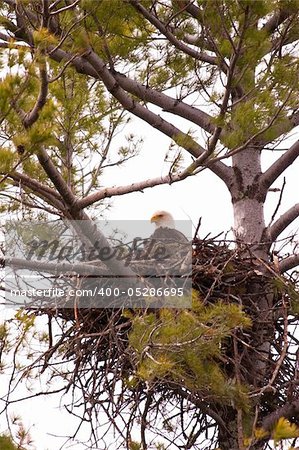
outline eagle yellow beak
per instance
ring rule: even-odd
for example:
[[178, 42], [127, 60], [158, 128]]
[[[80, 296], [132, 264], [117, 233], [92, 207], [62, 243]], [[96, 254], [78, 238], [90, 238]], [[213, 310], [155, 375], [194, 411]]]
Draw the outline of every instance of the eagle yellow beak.
[[159, 216], [157, 215], [153, 215], [150, 220], [151, 223], [153, 223], [157, 222]]

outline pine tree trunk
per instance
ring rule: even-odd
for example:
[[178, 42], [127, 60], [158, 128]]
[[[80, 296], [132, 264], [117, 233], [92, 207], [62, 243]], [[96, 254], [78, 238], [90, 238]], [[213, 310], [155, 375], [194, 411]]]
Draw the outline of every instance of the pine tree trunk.
[[[234, 215], [234, 229], [236, 237], [239, 241], [250, 246], [261, 243], [262, 238], [265, 226], [264, 211], [264, 204], [266, 193], [262, 191], [259, 183], [259, 179], [261, 175], [261, 168], [260, 151], [253, 148], [248, 148], [233, 157], [233, 167], [235, 174], [235, 183], [231, 186], [231, 191]], [[268, 258], [265, 253], [260, 255]]]
[[[259, 182], [261, 174], [261, 164], [260, 151], [255, 148], [248, 148], [233, 157], [233, 164], [236, 175], [236, 182], [231, 191], [234, 214], [234, 228], [236, 237], [240, 244], [245, 244], [253, 256], [261, 260], [259, 269], [262, 273], [266, 267], [262, 265], [262, 261], [269, 262], [269, 256], [267, 253], [267, 245], [262, 241], [265, 229], [264, 204], [266, 192], [261, 189]], [[269, 328], [267, 325], [271, 319], [269, 316], [272, 306], [272, 296], [267, 295], [263, 295], [258, 286], [250, 286], [252, 295], [256, 292], [256, 307], [259, 312], [258, 323], [255, 323], [256, 343], [260, 342], [258, 349], [262, 355], [262, 359], [256, 359], [257, 369], [260, 373], [265, 375], [267, 363], [266, 359], [269, 354], [270, 346], [269, 339], [265, 341], [265, 337], [269, 335]]]
[[[250, 256], [255, 258], [256, 269], [262, 272], [265, 267], [262, 261], [268, 262], [267, 246], [262, 241], [265, 227], [264, 210], [264, 202], [266, 193], [262, 191], [259, 185], [259, 179], [261, 172], [260, 152], [253, 148], [248, 148], [233, 157], [233, 165], [236, 177], [236, 181], [231, 190], [234, 215], [234, 228], [236, 239], [246, 258]], [[266, 384], [269, 377], [269, 360], [270, 348], [273, 337], [272, 316], [272, 310], [273, 296], [265, 293], [264, 285], [259, 284], [247, 286], [252, 298], [252, 310], [250, 314], [253, 322], [250, 345], [254, 348], [248, 348], [248, 378], [242, 381], [249, 385], [259, 389]], [[238, 450], [243, 447], [242, 434], [238, 428], [243, 427], [238, 422], [236, 408], [222, 408], [219, 413], [227, 428], [219, 431], [218, 439], [221, 450]], [[259, 450], [264, 447], [264, 442], [258, 442], [254, 448]]]

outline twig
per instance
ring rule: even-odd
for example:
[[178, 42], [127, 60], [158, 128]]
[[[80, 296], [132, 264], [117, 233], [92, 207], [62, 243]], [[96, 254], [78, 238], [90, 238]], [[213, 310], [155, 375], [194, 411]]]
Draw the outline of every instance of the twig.
[[279, 209], [280, 208], [283, 194], [286, 184], [286, 179], [284, 176], [283, 181], [282, 188], [281, 188], [278, 202], [276, 207], [272, 215], [269, 225], [271, 225], [272, 224]]

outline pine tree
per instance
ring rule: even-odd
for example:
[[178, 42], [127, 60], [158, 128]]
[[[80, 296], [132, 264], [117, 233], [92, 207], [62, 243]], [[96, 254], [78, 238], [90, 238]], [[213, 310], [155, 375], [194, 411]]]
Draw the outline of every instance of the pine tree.
[[[223, 181], [223, 188], [229, 191], [233, 205], [236, 251], [241, 252], [240, 265], [250, 258], [252, 274], [260, 276], [240, 285], [233, 295], [249, 297], [255, 312], [251, 314], [233, 304], [224, 304], [221, 297], [214, 305], [204, 306], [198, 291], [193, 300], [193, 310], [175, 315], [168, 312], [138, 317], [127, 314], [133, 325], [129, 337], [129, 344], [135, 355], [135, 375], [122, 373], [120, 379], [140, 402], [142, 428], [140, 448], [147, 448], [145, 432], [166, 391], [170, 403], [174, 397], [181, 406], [181, 431], [183, 438], [173, 437], [173, 444], [197, 449], [203, 434], [213, 426], [220, 449], [266, 448], [268, 440], [298, 437], [297, 419], [299, 407], [295, 356], [289, 348], [298, 343], [290, 324], [297, 323], [296, 273], [288, 281], [284, 274], [298, 265], [299, 253], [270, 257], [273, 246], [284, 231], [299, 215], [299, 204], [295, 204], [272, 223], [265, 224], [264, 205], [274, 183], [299, 156], [299, 143], [292, 134], [299, 123], [298, 104], [298, 1], [202, 0], [78, 0], [74, 1], [24, 0], [4, 0], [1, 9], [1, 34], [2, 68], [6, 70], [0, 85], [0, 105], [3, 142], [0, 155], [0, 170], [2, 177], [3, 212], [26, 209], [26, 216], [43, 218], [50, 214], [69, 219], [86, 221], [85, 234], [103, 239], [100, 231], [93, 228], [85, 209], [111, 197], [185, 179], [208, 169]], [[138, 142], [129, 136], [128, 144], [110, 157], [110, 143], [116, 131], [126, 120], [125, 111], [131, 117], [137, 117], [170, 138], [175, 146], [184, 156], [183, 161], [175, 155], [169, 174], [126, 186], [101, 187], [101, 175], [111, 164], [122, 163], [135, 154]], [[261, 159], [265, 151], [280, 148], [284, 149], [266, 170], [262, 170]], [[241, 338], [251, 334], [246, 357], [240, 353]], [[187, 417], [192, 404], [194, 415], [185, 428], [183, 417]], [[164, 428], [175, 434], [171, 420], [165, 419]], [[179, 127], [173, 117], [183, 118], [189, 125]], [[128, 433], [127, 448], [140, 445], [132, 441]], [[130, 270], [117, 264], [123, 275], [130, 275]], [[112, 408], [112, 416], [120, 404], [116, 402]], [[222, 273], [229, 267], [228, 262], [221, 266]], [[232, 259], [233, 271], [237, 260]], [[254, 359], [254, 367], [247, 366]], [[159, 399], [161, 385], [164, 390]]]

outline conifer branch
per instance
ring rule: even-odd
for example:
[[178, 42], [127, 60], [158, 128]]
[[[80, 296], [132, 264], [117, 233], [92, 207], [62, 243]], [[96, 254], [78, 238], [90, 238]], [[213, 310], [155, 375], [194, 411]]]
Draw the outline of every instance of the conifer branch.
[[299, 402], [298, 400], [294, 400], [277, 409], [272, 413], [265, 418], [262, 423], [262, 428], [266, 431], [271, 431], [275, 426], [280, 418], [282, 417], [286, 419], [291, 419], [295, 417], [298, 417], [299, 413]]
[[267, 190], [273, 183], [286, 169], [288, 167], [294, 162], [299, 155], [299, 139], [277, 160], [263, 173], [260, 179], [260, 184]]
[[50, 13], [50, 16], [53, 16], [74, 8], [76, 6], [80, 3], [80, 0], [75, 0], [74, 2], [66, 6], [54, 11]]
[[287, 227], [289, 225], [298, 217], [299, 217], [299, 203], [297, 203], [278, 218], [266, 231], [267, 234], [272, 242], [274, 242], [277, 238]]
[[[54, 203], [51, 203], [51, 198], [50, 200], [49, 195], [46, 200], [42, 194], [35, 193], [36, 196], [41, 200], [46, 201], [47, 204], [53, 207], [53, 209], [52, 209], [44, 204], [39, 204], [36, 202], [31, 202], [20, 197], [15, 196], [6, 194], [2, 192], [0, 192], [0, 196], [8, 199], [18, 203], [22, 205], [22, 207], [26, 207], [30, 209], [38, 209], [48, 213], [52, 215], [56, 215], [57, 216], [62, 217], [65, 215], [65, 211], [61, 211], [59, 207], [58, 202], [54, 199]], [[17, 186], [16, 182], [14, 185]]]
[[124, 195], [130, 193], [137, 192], [141, 192], [145, 189], [160, 185], [167, 184], [171, 184], [179, 181], [183, 178], [178, 174], [170, 175], [169, 174], [164, 176], [145, 180], [138, 182], [132, 183], [128, 185], [103, 188], [94, 193], [87, 196], [80, 200], [78, 200], [76, 204], [78, 208], [85, 208], [91, 205], [100, 200], [107, 198]]
[[187, 3], [186, 6], [186, 11], [188, 11], [191, 16], [197, 20], [200, 20], [201, 18], [201, 12], [200, 8], [193, 3], [188, 0], [187, 0], [183, 3]]
[[[112, 252], [112, 249], [103, 233], [99, 230], [94, 222], [89, 218], [87, 214], [80, 209], [77, 204], [78, 200], [69, 187], [55, 166], [45, 149], [41, 148], [37, 154], [38, 160], [53, 183], [67, 206], [68, 212], [68, 217], [74, 220], [77, 220], [78, 227], [82, 232], [83, 235], [93, 244], [98, 243], [99, 248], [106, 248]], [[119, 276], [129, 277], [136, 276], [134, 272], [121, 261], [112, 256], [104, 261], [107, 267], [111, 269], [113, 273], [117, 274]]]
[[196, 60], [208, 63], [214, 65], [219, 66], [219, 62], [218, 58], [209, 55], [203, 52], [201, 52], [190, 47], [178, 39], [158, 18], [150, 12], [137, 0], [129, 0], [131, 5], [140, 13], [162, 33], [169, 41], [172, 44], [179, 50], [190, 56]]
[[279, 269], [281, 273], [285, 273], [285, 272], [294, 268], [297, 266], [299, 266], [299, 254], [297, 254], [289, 256], [281, 261], [280, 261], [279, 265]]
[[[105, 62], [94, 52], [91, 50], [85, 53], [86, 60], [91, 64], [96, 71], [98, 76], [103, 82], [108, 90], [122, 105], [126, 110], [148, 123], [154, 128], [158, 130], [172, 139], [176, 142], [193, 156], [197, 158], [202, 154], [205, 153], [205, 149], [188, 135], [158, 115], [144, 107], [127, 94], [127, 93], [120, 85], [106, 66]], [[210, 166], [210, 169], [226, 183], [230, 181], [231, 170], [224, 164], [218, 162]]]
[[66, 208], [60, 197], [56, 192], [56, 191], [44, 186], [40, 183], [33, 179], [29, 179], [29, 177], [25, 175], [14, 172], [15, 173], [10, 173], [7, 177], [10, 182], [17, 187], [22, 186], [27, 189], [36, 196], [42, 200], [46, 202], [59, 211], [64, 214], [68, 214]]
[[23, 120], [23, 124], [26, 129], [33, 125], [37, 120], [42, 109], [46, 103], [48, 91], [48, 81], [46, 65], [45, 61], [42, 61], [40, 68], [40, 90], [35, 104], [31, 111], [26, 114]]
[[18, 183], [20, 183], [24, 185], [30, 189], [35, 192], [41, 192], [45, 195], [48, 194], [54, 197], [58, 200], [62, 199], [61, 198], [59, 194], [57, 193], [55, 189], [49, 187], [44, 185], [35, 179], [25, 174], [18, 172], [14, 172], [10, 173], [9, 172], [8, 177], [12, 179]]
[[[149, 102], [163, 108], [164, 111], [172, 113], [181, 117], [199, 126], [209, 133], [213, 132], [215, 127], [213, 123], [212, 124], [213, 117], [201, 110], [179, 100], [171, 97], [163, 93], [150, 88], [136, 81], [117, 71], [110, 70], [111, 74], [123, 89], [129, 93], [134, 95], [141, 99]], [[49, 56], [57, 62], [66, 61], [65, 65], [58, 76], [50, 80], [50, 82], [55, 81], [64, 71], [69, 64], [71, 64], [80, 73], [88, 75], [98, 79], [98, 75], [93, 66], [82, 57], [77, 55], [71, 55], [63, 50], [57, 48], [53, 53], [50, 46], [49, 49]]]
[[269, 139], [265, 138], [261, 135], [261, 143], [265, 146], [291, 131], [294, 128], [299, 125], [299, 111], [296, 109], [282, 121], [278, 121], [274, 124], [273, 125], [271, 129], [271, 138]]
[[262, 29], [266, 31], [270, 34], [273, 34], [277, 29], [284, 21], [286, 19], [291, 15], [291, 11], [286, 9], [280, 9], [274, 13], [264, 25]]
[[179, 129], [156, 114], [144, 107], [127, 94], [110, 72], [106, 66], [105, 62], [94, 52], [91, 50], [84, 56], [87, 60], [94, 68], [98, 74], [98, 78], [102, 80], [108, 90], [122, 105], [125, 109], [140, 118], [172, 139], [177, 140], [179, 137], [182, 142], [185, 138], [189, 145], [183, 146], [192, 156], [197, 157], [206, 150], [189, 136], [184, 133]]
[[209, 133], [212, 134], [215, 129], [215, 125], [213, 123], [213, 117], [199, 109], [189, 105], [178, 99], [169, 96], [161, 92], [146, 86], [118, 72], [113, 71], [112, 74], [122, 88], [131, 94], [135, 95], [142, 100], [147, 101], [160, 107], [165, 111], [181, 117], [199, 126]]
[[[61, 196], [61, 197], [71, 211], [75, 210], [74, 206], [76, 203], [77, 199], [56, 167], [45, 149], [41, 148], [37, 152], [37, 156], [40, 163], [43, 168], [47, 174], [57, 190]], [[80, 220], [80, 218], [75, 216], [72, 218]]]

